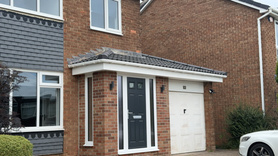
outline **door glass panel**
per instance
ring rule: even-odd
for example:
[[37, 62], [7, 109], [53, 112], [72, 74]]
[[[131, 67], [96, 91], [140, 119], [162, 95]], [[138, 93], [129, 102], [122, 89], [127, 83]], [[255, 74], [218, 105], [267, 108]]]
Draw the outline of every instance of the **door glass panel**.
[[40, 12], [41, 12], [53, 15], [59, 16], [60, 14], [60, 0], [40, 0]]
[[124, 131], [123, 133], [123, 91], [122, 80], [122, 76], [118, 76], [118, 82], [117, 80], [118, 86], [118, 109], [119, 113], [118, 111], [119, 125], [119, 149], [123, 149]]
[[104, 16], [104, 0], [91, 0], [91, 22], [92, 26], [93, 26], [101, 28], [105, 28], [104, 19], [105, 19]]
[[153, 83], [153, 79], [150, 79], [149, 86], [150, 84], [150, 113], [151, 123], [150, 121], [151, 127], [151, 146], [155, 146], [155, 133], [154, 118], [154, 90]]
[[60, 89], [56, 88], [40, 88], [40, 126], [55, 126], [60, 125]]
[[136, 84], [138, 85], [138, 89], [142, 89], [143, 88], [143, 84], [141, 83]]
[[129, 88], [132, 88], [130, 89], [134, 88], [135, 84], [134, 82], [130, 82], [129, 84]]
[[43, 75], [42, 78], [43, 78], [42, 81], [44, 83], [50, 83], [59, 84], [59, 76], [45, 75]]
[[88, 141], [93, 141], [93, 106], [92, 99], [93, 101], [92, 92], [92, 79], [90, 76], [87, 80], [88, 84], [87, 82], [88, 86]]
[[23, 72], [18, 75], [26, 77], [27, 81], [23, 81], [25, 82], [19, 84], [19, 89], [15, 90], [13, 93], [13, 110], [21, 120], [21, 124], [26, 127], [35, 126], [36, 126], [36, 122], [37, 102], [37, 74], [35, 73], [27, 72]]
[[114, 0], [108, 0], [108, 8], [109, 24], [109, 28], [116, 29], [118, 30], [119, 28], [119, 24], [118, 9], [118, 2]]
[[30, 10], [36, 11], [37, 9], [37, 0], [14, 0], [14, 6], [17, 7]]
[[0, 0], [0, 4], [3, 4], [10, 5], [10, 0]]

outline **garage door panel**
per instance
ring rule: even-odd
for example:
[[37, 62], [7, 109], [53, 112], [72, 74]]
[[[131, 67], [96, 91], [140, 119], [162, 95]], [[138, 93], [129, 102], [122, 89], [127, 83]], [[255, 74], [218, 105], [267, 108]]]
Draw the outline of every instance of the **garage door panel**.
[[[205, 136], [205, 131], [204, 108], [204, 101], [203, 94], [199, 93], [194, 93], [174, 92], [170, 92], [170, 113], [171, 147], [171, 153], [173, 154], [190, 152], [201, 151], [205, 150], [206, 145]], [[184, 108], [186, 110], [184, 113]]]

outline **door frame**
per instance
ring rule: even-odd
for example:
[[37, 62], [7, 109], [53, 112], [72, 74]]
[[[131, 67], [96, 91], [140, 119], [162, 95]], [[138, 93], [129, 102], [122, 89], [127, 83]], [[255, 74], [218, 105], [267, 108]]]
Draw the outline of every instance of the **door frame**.
[[[123, 139], [123, 149], [119, 149], [119, 141], [118, 144], [118, 154], [128, 154], [145, 152], [158, 151], [157, 129], [157, 116], [156, 95], [156, 78], [152, 76], [139, 75], [135, 74], [119, 73], [116, 75], [122, 77], [122, 81], [123, 101]], [[146, 109], [146, 127], [147, 143], [147, 147], [145, 148], [129, 149], [128, 140], [129, 140], [128, 135], [128, 107], [127, 84], [127, 77], [138, 78], [145, 79]], [[151, 130], [150, 101], [150, 79], [154, 80], [153, 81], [153, 86], [154, 114], [154, 118], [155, 146], [151, 146]], [[119, 124], [119, 118], [117, 121], [118, 121]], [[118, 137], [119, 135], [119, 131], [118, 132]], [[119, 126], [118, 129], [119, 130]]]

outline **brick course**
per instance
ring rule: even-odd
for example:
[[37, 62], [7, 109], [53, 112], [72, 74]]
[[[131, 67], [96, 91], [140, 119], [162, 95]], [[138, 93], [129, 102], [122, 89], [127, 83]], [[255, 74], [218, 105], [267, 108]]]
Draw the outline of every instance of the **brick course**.
[[[174, 60], [224, 71], [228, 72], [228, 76], [223, 83], [216, 83], [212, 85], [213, 89], [217, 92], [212, 97], [215, 116], [215, 137], [217, 145], [221, 145], [227, 141], [228, 134], [225, 129], [226, 124], [225, 121], [226, 115], [235, 105], [245, 103], [257, 107], [261, 107], [260, 77], [259, 64], [257, 18], [261, 16], [260, 11], [226, 0], [200, 0], [192, 1], [186, 0], [182, 1], [154, 0], [147, 10], [142, 13], [141, 18], [142, 28], [140, 37], [142, 46], [142, 52], [148, 54], [162, 57]], [[277, 90], [277, 86], [274, 79], [276, 58], [274, 23], [269, 23], [265, 17], [262, 21], [262, 29], [264, 72], [265, 96], [266, 110], [270, 110], [277, 107], [275, 100], [275, 90]]]

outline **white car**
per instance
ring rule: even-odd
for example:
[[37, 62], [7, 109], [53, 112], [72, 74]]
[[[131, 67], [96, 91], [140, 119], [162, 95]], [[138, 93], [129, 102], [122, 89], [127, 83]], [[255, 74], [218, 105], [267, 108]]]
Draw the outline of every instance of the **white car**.
[[243, 135], [240, 139], [240, 141], [239, 152], [241, 156], [278, 156], [278, 130], [272, 130], [268, 131], [263, 131], [255, 132]]

